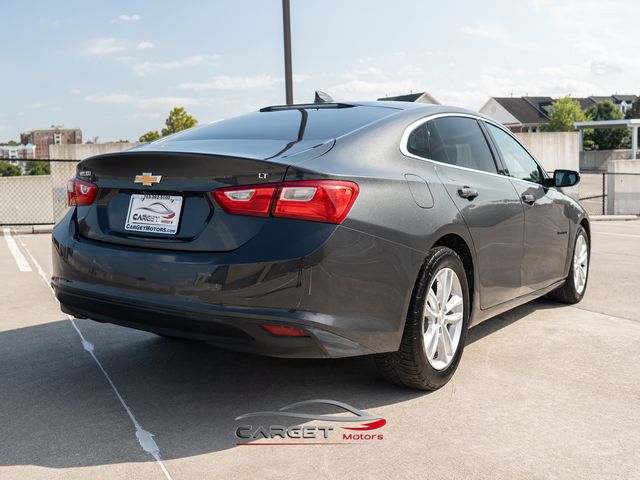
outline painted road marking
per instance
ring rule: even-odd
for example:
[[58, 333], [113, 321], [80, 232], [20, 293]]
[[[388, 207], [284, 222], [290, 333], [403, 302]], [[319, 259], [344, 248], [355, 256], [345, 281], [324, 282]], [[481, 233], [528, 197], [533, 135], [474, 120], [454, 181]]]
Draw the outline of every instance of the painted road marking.
[[600, 235], [609, 235], [627, 237], [640, 238], [640, 235], [628, 234], [621, 233], [607, 232], [596, 231], [595, 233], [599, 234]]
[[[71, 315], [66, 315], [80, 338], [83, 349], [91, 356], [104, 376], [131, 420], [135, 428], [135, 433], [138, 441], [143, 450], [151, 455], [157, 463], [165, 476], [167, 480], [173, 480], [161, 459], [159, 448], [157, 444], [153, 438], [153, 434], [143, 429], [140, 425], [109, 375], [94, 352], [94, 345], [84, 337]], [[23, 241], [19, 239], [21, 245], [33, 263], [38, 273], [55, 297], [54, 291], [46, 274]]]
[[17, 264], [18, 268], [21, 272], [31, 272], [32, 268], [31, 267], [26, 259], [20, 251], [14, 239], [11, 235], [10, 229], [4, 226], [3, 230], [3, 234], [4, 238], [9, 250]]

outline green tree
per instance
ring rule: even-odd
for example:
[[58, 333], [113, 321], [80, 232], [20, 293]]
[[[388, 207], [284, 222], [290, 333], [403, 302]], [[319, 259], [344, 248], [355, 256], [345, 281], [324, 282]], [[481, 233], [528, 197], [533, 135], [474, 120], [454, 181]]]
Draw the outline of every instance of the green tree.
[[49, 162], [39, 161], [27, 161], [26, 166], [26, 175], [48, 175], [51, 173], [50, 166]]
[[0, 176], [22, 176], [22, 169], [18, 166], [5, 161], [0, 161]]
[[184, 107], [174, 107], [170, 112], [165, 122], [166, 128], [162, 128], [162, 137], [196, 126], [198, 122], [195, 118], [188, 114]]
[[574, 131], [574, 122], [588, 121], [588, 117], [582, 109], [578, 101], [569, 97], [564, 97], [554, 101], [549, 111], [549, 123], [543, 125], [541, 130], [551, 132], [559, 132]]
[[1, 146], [18, 146], [19, 144], [19, 143], [13, 140], [10, 140], [7, 142], [0, 143]]
[[627, 110], [625, 118], [629, 119], [640, 119], [640, 95], [633, 103], [631, 108]]
[[158, 139], [162, 137], [161, 136], [157, 130], [155, 131], [150, 131], [144, 134], [139, 138], [139, 142], [144, 143], [150, 142]]
[[[585, 141], [593, 141], [595, 147], [602, 150], [611, 150], [626, 147], [629, 143], [629, 131], [625, 128], [609, 128], [611, 129], [598, 128], [589, 133], [585, 132]], [[617, 106], [610, 100], [605, 100], [594, 105], [587, 110], [587, 114], [593, 121], [606, 120], [616, 120], [624, 118], [623, 114]]]

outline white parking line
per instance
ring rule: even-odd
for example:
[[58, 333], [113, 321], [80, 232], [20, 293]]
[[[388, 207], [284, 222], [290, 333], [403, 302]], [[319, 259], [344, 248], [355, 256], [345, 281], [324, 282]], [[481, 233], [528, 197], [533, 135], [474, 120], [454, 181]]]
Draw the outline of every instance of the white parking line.
[[607, 232], [598, 231], [594, 232], [597, 233], [599, 235], [609, 235], [627, 237], [640, 238], [640, 235], [628, 234], [621, 233]]
[[[142, 449], [153, 457], [161, 469], [167, 480], [173, 480], [161, 459], [159, 448], [153, 437], [155, 436], [148, 431], [144, 430], [135, 417], [132, 411], [125, 401], [109, 375], [94, 352], [94, 345], [85, 338], [79, 329], [72, 316], [66, 315], [80, 338], [83, 349], [91, 356], [106, 379], [134, 425], [136, 437]], [[19, 239], [21, 247], [23, 248], [33, 263], [38, 273], [55, 297], [55, 293], [46, 274], [23, 241]]]
[[3, 230], [3, 234], [4, 238], [9, 250], [17, 264], [18, 268], [21, 272], [31, 272], [32, 269], [25, 257], [21, 253], [14, 239], [11, 235], [10, 229], [4, 226]]

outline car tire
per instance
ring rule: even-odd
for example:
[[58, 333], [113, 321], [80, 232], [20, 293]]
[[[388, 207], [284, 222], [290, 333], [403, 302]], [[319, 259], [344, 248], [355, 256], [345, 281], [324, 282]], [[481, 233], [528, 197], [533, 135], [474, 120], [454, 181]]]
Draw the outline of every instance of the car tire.
[[[458, 365], [464, 348], [470, 315], [470, 299], [466, 274], [462, 261], [455, 251], [447, 247], [439, 246], [430, 250], [420, 270], [414, 289], [399, 350], [395, 352], [379, 354], [375, 356], [377, 366], [383, 377], [392, 382], [407, 387], [424, 390], [435, 390], [446, 384], [453, 375]], [[449, 295], [445, 287], [440, 290], [440, 284], [445, 284], [449, 275], [451, 278]], [[442, 303], [456, 306], [446, 315], [447, 307], [441, 308]], [[446, 301], [442, 302], [439, 292], [446, 297]], [[449, 337], [449, 351], [445, 346]], [[434, 354], [434, 341], [436, 342]]]
[[586, 291], [588, 280], [590, 256], [590, 247], [589, 238], [584, 228], [579, 226], [576, 233], [572, 254], [570, 271], [563, 285], [549, 294], [549, 298], [562, 303], [571, 304], [575, 304], [581, 301]]

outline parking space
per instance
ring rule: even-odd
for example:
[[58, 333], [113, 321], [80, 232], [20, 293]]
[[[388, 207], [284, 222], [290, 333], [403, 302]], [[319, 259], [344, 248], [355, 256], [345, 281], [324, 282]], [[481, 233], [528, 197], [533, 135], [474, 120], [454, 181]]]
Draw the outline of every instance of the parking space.
[[[378, 376], [370, 357], [333, 360], [290, 360], [266, 358], [224, 351], [198, 343], [164, 339], [148, 333], [82, 320], [71, 321], [61, 312], [45, 280], [51, 275], [50, 235], [11, 236], [29, 268], [20, 270], [15, 249], [0, 237], [0, 478], [176, 478], [447, 478], [633, 478], [640, 462], [640, 317], [640, 221], [592, 223], [592, 266], [587, 295], [578, 306], [564, 306], [542, 300], [520, 307], [472, 329], [459, 370], [449, 384], [431, 394], [392, 387]], [[235, 417], [244, 413], [276, 409], [294, 402], [318, 398], [336, 399], [385, 418], [383, 441], [336, 445], [236, 446]]]

